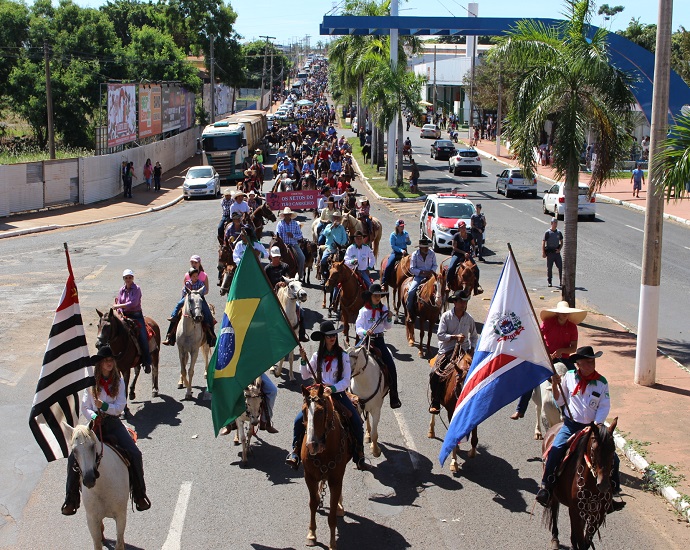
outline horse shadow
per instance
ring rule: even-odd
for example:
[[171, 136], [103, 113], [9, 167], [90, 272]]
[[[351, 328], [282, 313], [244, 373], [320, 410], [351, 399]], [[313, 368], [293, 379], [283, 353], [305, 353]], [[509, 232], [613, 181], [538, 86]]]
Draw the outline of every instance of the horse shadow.
[[[399, 549], [408, 548], [412, 547], [402, 534], [391, 528], [375, 521], [350, 512], [346, 510], [345, 515], [348, 521], [338, 521], [337, 534], [339, 546], [344, 545], [349, 542], [346, 547], [352, 547], [356, 546], [359, 550], [378, 550], [383, 547]], [[326, 549], [328, 545], [319, 545]], [[385, 541], [384, 545], [381, 541]]]
[[138, 439], [148, 439], [150, 435], [156, 427], [160, 425], [177, 426], [181, 425], [181, 420], [178, 416], [185, 406], [182, 403], [170, 396], [160, 394], [158, 398], [154, 401], [144, 401], [139, 409], [133, 414], [130, 412], [127, 418], [128, 422], [133, 425], [136, 429]]
[[[116, 546], [116, 540], [106, 539], [105, 538], [103, 542], [103, 546], [109, 550], [115, 550]], [[125, 550], [146, 550], [142, 547], [140, 547], [126, 543], [124, 544]]]
[[[285, 459], [286, 453], [285, 449], [270, 443], [261, 436], [252, 437], [252, 443], [249, 448], [247, 464], [244, 468], [249, 469], [253, 469], [264, 473], [271, 484], [276, 485], [291, 484], [303, 479], [303, 473], [299, 470], [296, 471], [285, 464]], [[230, 463], [231, 466], [237, 466], [241, 468], [241, 445], [235, 446], [230, 439], [231, 456], [233, 449], [237, 451], [238, 459]], [[230, 438], [230, 434], [226, 437]]]
[[411, 353], [403, 353], [395, 346], [391, 344], [387, 344], [392, 355], [396, 360], [403, 361], [413, 361], [414, 359]]

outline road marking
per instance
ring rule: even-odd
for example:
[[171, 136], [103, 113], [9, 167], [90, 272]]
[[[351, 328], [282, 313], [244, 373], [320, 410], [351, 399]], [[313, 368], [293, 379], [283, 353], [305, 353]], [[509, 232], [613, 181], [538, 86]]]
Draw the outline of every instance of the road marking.
[[452, 176], [449, 172], [447, 175], [446, 173], [446, 177], [451, 178], [449, 179], [454, 179], [453, 174]]
[[421, 469], [420, 456], [412, 437], [411, 433], [401, 412], [397, 410], [392, 410], [395, 416], [408, 453], [414, 469], [419, 470]]
[[181, 547], [181, 539], [186, 512], [191, 492], [192, 481], [186, 481], [181, 485], [177, 503], [172, 518], [168, 535], [165, 542], [162, 547], [162, 550], [179, 550]]
[[516, 208], [504, 202], [501, 203], [501, 204], [509, 208], [514, 209]]
[[492, 174], [488, 172], [484, 172], [484, 174], [486, 174], [488, 176], [492, 176]]
[[546, 222], [546, 221], [536, 217], [533, 217], [531, 218], [543, 224], [549, 225], [549, 222]]
[[624, 225], [629, 228], [640, 232], [644, 232], [643, 230], [626, 224]]
[[685, 249], [690, 250], [690, 247], [684, 246]]
[[642, 267], [635, 264], [631, 262], [626, 262], [627, 264], [636, 269], [641, 271], [642, 269]]
[[95, 271], [88, 275], [83, 279], [88, 280], [96, 279], [103, 271], [107, 266], [106, 265], [102, 265], [97, 269]]

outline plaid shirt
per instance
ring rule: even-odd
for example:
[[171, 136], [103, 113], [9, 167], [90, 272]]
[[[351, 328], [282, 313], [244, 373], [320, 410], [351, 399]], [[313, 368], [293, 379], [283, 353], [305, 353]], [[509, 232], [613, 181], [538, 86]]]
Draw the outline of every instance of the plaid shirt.
[[[292, 218], [288, 224], [282, 219], [276, 226], [276, 231], [285, 244], [291, 246], [297, 246], [299, 240], [303, 238], [299, 223]], [[292, 233], [292, 237], [287, 236], [288, 233]]]
[[226, 199], [224, 198], [221, 203], [222, 213], [222, 217], [230, 218], [231, 216], [231, 209], [232, 203], [235, 201], [232, 199]]

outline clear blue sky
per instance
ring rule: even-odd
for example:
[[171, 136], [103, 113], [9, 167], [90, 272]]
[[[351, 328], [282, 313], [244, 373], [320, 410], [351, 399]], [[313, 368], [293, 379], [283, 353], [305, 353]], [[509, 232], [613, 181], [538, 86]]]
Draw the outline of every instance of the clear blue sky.
[[[229, 0], [238, 15], [236, 30], [247, 40], [264, 35], [277, 36], [277, 42], [285, 44], [310, 35], [310, 42], [313, 46], [317, 41], [329, 39], [318, 34], [323, 15], [342, 2], [330, 0]], [[479, 16], [494, 17], [534, 17], [561, 18], [565, 5], [557, 0], [524, 0], [520, 3], [513, 0], [479, 0]], [[607, 26], [614, 31], [627, 27], [631, 18], [640, 18], [642, 23], [657, 23], [657, 3], [653, 0], [608, 0], [609, 6], [622, 5], [626, 8], [610, 22], [605, 23], [602, 17], [594, 15], [593, 24], [600, 26]], [[461, 17], [466, 15], [467, 2], [455, 0], [400, 0], [400, 15], [417, 16]], [[673, 27], [675, 31], [680, 24], [690, 31], [690, 10], [686, 0], [676, 0], [674, 8]], [[98, 7], [106, 0], [74, 0], [78, 5]], [[608, 2], [597, 2], [598, 6]]]

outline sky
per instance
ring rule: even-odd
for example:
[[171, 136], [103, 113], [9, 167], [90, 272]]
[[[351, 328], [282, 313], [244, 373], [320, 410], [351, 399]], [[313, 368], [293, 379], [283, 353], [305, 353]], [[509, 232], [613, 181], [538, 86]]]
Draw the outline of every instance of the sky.
[[[237, 31], [247, 41], [263, 35], [275, 36], [277, 43], [286, 44], [300, 40], [309, 34], [312, 47], [318, 40], [327, 41], [328, 37], [319, 36], [319, 25], [322, 21], [323, 15], [332, 10], [333, 6], [342, 4], [341, 0], [228, 0], [238, 15], [235, 27]], [[540, 17], [561, 19], [565, 4], [556, 0], [487, 0], [477, 2], [479, 6], [478, 15], [489, 17], [512, 17], [521, 18]], [[606, 26], [614, 31], [626, 28], [631, 18], [639, 18], [643, 24], [657, 23], [657, 3], [653, 0], [608, 0], [609, 6], [623, 5], [626, 9], [608, 22], [603, 22], [603, 17], [595, 15], [592, 22], [598, 26]], [[399, 15], [404, 16], [419, 16], [460, 17], [465, 16], [467, 3], [456, 0], [400, 0]], [[681, 25], [690, 30], [690, 11], [686, 0], [676, 0], [673, 21], [674, 32]], [[74, 0], [77, 5], [97, 7], [104, 4], [105, 0]]]

